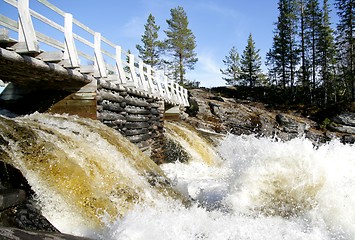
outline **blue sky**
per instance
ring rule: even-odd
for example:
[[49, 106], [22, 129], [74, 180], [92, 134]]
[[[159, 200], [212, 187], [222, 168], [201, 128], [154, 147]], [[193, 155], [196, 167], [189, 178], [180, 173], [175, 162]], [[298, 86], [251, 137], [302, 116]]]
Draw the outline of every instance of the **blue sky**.
[[[200, 81], [202, 86], [211, 87], [225, 84], [220, 73], [220, 68], [225, 68], [222, 61], [228, 53], [232, 46], [236, 46], [241, 55], [246, 45], [248, 36], [251, 32], [264, 63], [266, 53], [272, 45], [273, 30], [278, 15], [277, 4], [278, 0], [161, 0], [69, 0], [48, 0], [53, 4], [66, 12], [72, 13], [75, 18], [92, 29], [99, 32], [111, 41], [136, 54], [135, 44], [141, 44], [141, 38], [147, 18], [150, 13], [155, 17], [157, 25], [161, 27], [159, 34], [162, 40], [166, 37], [163, 31], [167, 29], [166, 19], [170, 19], [170, 9], [181, 5], [185, 10], [189, 21], [189, 27], [195, 35], [197, 45], [196, 52], [199, 59], [194, 70], [188, 71], [187, 77], [191, 80]], [[3, 1], [0, 1], [0, 14], [8, 9]], [[35, 6], [34, 0], [30, 0], [30, 6]]]

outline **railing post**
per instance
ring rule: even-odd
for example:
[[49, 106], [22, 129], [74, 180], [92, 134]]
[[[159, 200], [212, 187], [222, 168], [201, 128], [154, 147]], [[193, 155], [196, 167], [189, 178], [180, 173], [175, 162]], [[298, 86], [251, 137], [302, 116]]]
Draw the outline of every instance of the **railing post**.
[[122, 51], [121, 46], [116, 46], [116, 57], [115, 62], [116, 60], [116, 66], [117, 72], [119, 76], [119, 78], [122, 84], [126, 84], [127, 83], [126, 74], [123, 67], [122, 60]]
[[172, 80], [169, 84], [171, 93], [172, 101], [175, 102], [177, 101], [177, 98], [176, 93], [177, 89], [175, 88], [175, 84]]
[[148, 87], [146, 82], [144, 71], [144, 64], [142, 59], [139, 59], [139, 71], [140, 79], [143, 89], [147, 90]]
[[166, 95], [168, 100], [171, 100], [171, 94], [168, 87], [168, 79], [166, 75], [163, 76], [164, 81], [164, 85], [166, 90]]
[[156, 90], [153, 82], [152, 69], [150, 65], [147, 65], [147, 77], [150, 90], [150, 93], [155, 94], [156, 92]]
[[180, 104], [184, 106], [186, 106], [185, 95], [185, 91], [183, 90], [185, 90], [181, 85], [180, 87], [180, 92], [179, 90], [180, 96]]
[[182, 86], [181, 86], [177, 83], [175, 83], [177, 87], [176, 86], [177, 100], [179, 104], [184, 104], [183, 99], [182, 93], [183, 94], [182, 90], [183, 90]]
[[134, 56], [133, 54], [129, 54], [129, 65], [132, 79], [136, 88], [139, 88], [139, 83], [137, 77], [137, 75], [135, 69], [135, 63]]
[[184, 95], [183, 93], [184, 105], [186, 106], [190, 106], [188, 99], [188, 93], [187, 89], [183, 88], [183, 91]]
[[165, 96], [165, 93], [163, 88], [162, 87], [162, 83], [161, 78], [162, 80], [162, 75], [161, 71], [157, 71], [155, 74], [156, 83], [157, 83], [158, 92], [158, 96], [162, 98], [166, 97]]
[[101, 34], [97, 32], [95, 32], [94, 39], [94, 45], [95, 63], [94, 61], [95, 66], [96, 74], [95, 72], [95, 77], [101, 77], [106, 78], [107, 76], [107, 74], [105, 64], [101, 51]]
[[35, 31], [33, 25], [30, 13], [29, 4], [29, 0], [18, 0], [19, 25], [18, 34], [18, 38], [19, 44], [15, 47], [17, 52], [23, 53], [28, 52], [39, 52], [39, 47]]
[[72, 27], [73, 23], [73, 19], [72, 14], [66, 13], [65, 14], [64, 32], [65, 36], [65, 49], [63, 58], [65, 67], [77, 68], [80, 64], [79, 59], [74, 41]]

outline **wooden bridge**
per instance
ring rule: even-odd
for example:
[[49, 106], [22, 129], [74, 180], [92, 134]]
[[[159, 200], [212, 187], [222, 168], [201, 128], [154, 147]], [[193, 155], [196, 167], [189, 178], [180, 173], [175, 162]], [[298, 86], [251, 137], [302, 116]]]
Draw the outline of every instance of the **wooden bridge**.
[[[2, 93], [2, 99], [13, 99], [22, 98], [27, 94], [33, 95], [44, 94], [38, 101], [43, 104], [44, 97], [48, 100], [52, 95], [56, 97], [46, 104], [52, 111], [67, 112], [95, 118], [97, 104], [90, 100], [103, 99], [97, 96], [102, 86], [111, 86], [107, 90], [123, 90], [128, 94], [162, 101], [169, 106], [189, 106], [187, 90], [168, 78], [162, 71], [154, 69], [132, 54], [125, 51], [119, 46], [77, 20], [69, 13], [63, 11], [46, 0], [32, 0], [41, 5], [42, 13], [30, 8], [30, 0], [0, 0], [7, 6], [16, 9], [18, 19], [14, 19], [7, 12], [0, 9], [0, 80], [11, 83], [15, 87], [7, 86], [8, 90]], [[61, 19], [61, 24], [51, 19], [57, 19]], [[29, 101], [22, 101], [25, 106]], [[76, 33], [73, 29], [80, 30]], [[49, 28], [53, 30], [43, 30]]]

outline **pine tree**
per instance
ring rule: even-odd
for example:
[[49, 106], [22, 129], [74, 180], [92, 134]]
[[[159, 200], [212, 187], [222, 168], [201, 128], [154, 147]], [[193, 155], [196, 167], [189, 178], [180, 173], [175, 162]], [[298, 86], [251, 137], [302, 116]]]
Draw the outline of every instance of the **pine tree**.
[[171, 19], [167, 20], [168, 28], [165, 32], [167, 36], [166, 44], [166, 48], [167, 52], [171, 54], [170, 67], [171, 65], [172, 73], [173, 77], [181, 84], [185, 83], [186, 81], [185, 77], [186, 69], [194, 69], [194, 66], [198, 60], [195, 52], [196, 44], [195, 37], [191, 30], [188, 27], [188, 21], [186, 13], [182, 7], [179, 6], [170, 10], [171, 15]]
[[223, 77], [223, 78], [227, 83], [229, 85], [236, 85], [240, 75], [240, 57], [238, 52], [235, 46], [233, 46], [229, 52], [229, 56], [228, 54], [223, 61], [224, 64], [227, 68], [224, 70], [220, 69], [221, 73], [227, 77]]
[[148, 17], [147, 22], [145, 25], [145, 31], [141, 38], [141, 40], [143, 44], [143, 46], [137, 44], [136, 47], [139, 52], [139, 56], [143, 61], [143, 62], [152, 66], [153, 68], [160, 65], [161, 62], [160, 57], [162, 50], [163, 46], [162, 42], [158, 40], [158, 32], [160, 28], [160, 27], [156, 25], [154, 16], [151, 13]]
[[277, 77], [283, 88], [286, 88], [286, 86], [291, 86], [291, 91], [295, 83], [295, 70], [297, 65], [299, 61], [299, 51], [298, 46], [296, 41], [297, 31], [297, 4], [295, 0], [279, 0], [278, 7], [279, 11], [279, 15], [278, 20], [276, 23], [276, 28], [274, 33], [272, 49], [268, 52], [268, 62], [273, 64], [273, 70]]
[[324, 103], [327, 104], [331, 95], [334, 95], [335, 91], [334, 87], [336, 86], [334, 80], [336, 60], [335, 57], [335, 45], [334, 41], [333, 30], [331, 26], [330, 18], [329, 13], [330, 15], [330, 7], [327, 0], [323, 0], [322, 22], [321, 31], [320, 43], [319, 47], [320, 57], [320, 76], [323, 81], [324, 95]]
[[348, 93], [348, 97], [351, 101], [355, 101], [355, 65], [355, 45], [354, 47], [355, 41], [354, 37], [355, 25], [354, 27], [355, 21], [354, 13], [355, 11], [355, 0], [336, 0], [335, 4], [337, 8], [337, 13], [339, 17], [339, 22], [337, 26], [337, 37], [338, 53], [340, 57], [340, 70], [342, 75], [342, 79], [344, 79], [347, 86]]
[[270, 85], [279, 85], [278, 80], [277, 72], [276, 57], [273, 55], [274, 53], [272, 49], [269, 49], [269, 50], [266, 55], [266, 61], [265, 63], [268, 68], [268, 80]]
[[320, 63], [320, 57], [319, 50], [321, 38], [322, 18], [322, 13], [319, 7], [318, 0], [307, 0], [304, 13], [305, 17], [305, 25], [304, 38], [306, 51], [306, 55], [307, 61], [310, 65], [311, 75], [311, 101], [315, 100], [314, 99], [314, 92], [317, 86], [317, 73], [318, 67]]
[[300, 10], [300, 36], [301, 44], [300, 48], [301, 56], [300, 77], [304, 91], [306, 94], [304, 95], [309, 95], [310, 90], [309, 75], [310, 75], [309, 70], [309, 62], [306, 56], [307, 49], [306, 48], [306, 36], [305, 38], [306, 32], [306, 15], [305, 11], [306, 5], [305, 0], [300, 0], [299, 4]]
[[247, 45], [244, 50], [241, 59], [241, 71], [240, 80], [243, 81], [248, 82], [250, 87], [254, 87], [258, 81], [262, 71], [261, 70], [261, 58], [259, 54], [260, 49], [256, 49], [255, 47], [255, 43], [252, 37], [251, 33], [248, 38]]

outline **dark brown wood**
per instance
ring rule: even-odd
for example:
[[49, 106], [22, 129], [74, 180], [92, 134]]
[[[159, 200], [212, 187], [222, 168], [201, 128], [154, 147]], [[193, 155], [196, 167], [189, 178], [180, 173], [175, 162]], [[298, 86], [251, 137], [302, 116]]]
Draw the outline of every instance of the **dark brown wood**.
[[47, 112], [51, 113], [55, 113], [62, 114], [64, 113], [72, 115], [77, 115], [81, 117], [86, 118], [97, 119], [97, 115], [96, 110], [97, 109], [96, 100], [92, 99], [91, 100], [83, 99], [82, 100], [78, 99], [72, 100], [74, 99], [70, 99], [69, 100], [70, 96], [54, 104]]

